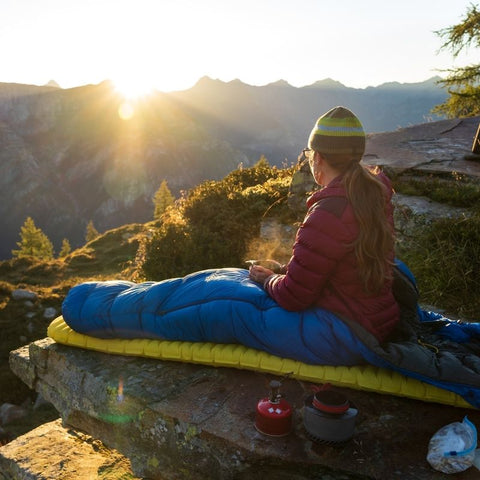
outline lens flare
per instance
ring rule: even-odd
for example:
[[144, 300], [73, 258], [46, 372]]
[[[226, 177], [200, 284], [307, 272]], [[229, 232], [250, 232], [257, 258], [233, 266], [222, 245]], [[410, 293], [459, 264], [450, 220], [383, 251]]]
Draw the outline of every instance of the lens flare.
[[120, 376], [119, 381], [117, 397], [117, 402], [121, 403], [124, 399], [123, 388], [123, 378], [121, 377]]
[[124, 101], [119, 107], [118, 109], [118, 113], [119, 117], [123, 120], [127, 120], [131, 119], [134, 115], [135, 111], [134, 107], [132, 103], [128, 101]]

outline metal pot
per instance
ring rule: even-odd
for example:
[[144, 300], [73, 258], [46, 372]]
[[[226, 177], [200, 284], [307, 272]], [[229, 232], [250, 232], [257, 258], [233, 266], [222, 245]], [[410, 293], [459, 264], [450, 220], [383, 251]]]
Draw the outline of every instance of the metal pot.
[[308, 434], [314, 441], [328, 443], [340, 443], [349, 440], [353, 435], [358, 410], [340, 393], [329, 389], [323, 389], [310, 396], [305, 400], [304, 407], [304, 417], [303, 415], [304, 426]]

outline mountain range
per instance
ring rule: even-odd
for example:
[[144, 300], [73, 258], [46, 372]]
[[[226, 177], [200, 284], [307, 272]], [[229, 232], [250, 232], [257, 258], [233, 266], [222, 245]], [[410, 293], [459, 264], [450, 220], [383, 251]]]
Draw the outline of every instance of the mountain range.
[[58, 252], [63, 238], [67, 238], [74, 248], [84, 243], [86, 225], [91, 220], [100, 232], [127, 223], [144, 222], [153, 217], [153, 195], [164, 178], [175, 195], [207, 179], [219, 179], [240, 165], [250, 166], [264, 154], [272, 165], [292, 164], [303, 147], [314, 122], [319, 115], [335, 105], [345, 105], [359, 115], [368, 133], [387, 131], [432, 120], [431, 109], [448, 97], [433, 78], [421, 83], [407, 84], [391, 83], [364, 89], [352, 89], [330, 79], [323, 80], [306, 87], [296, 88], [283, 81], [259, 87], [245, 84], [237, 80], [228, 83], [203, 77], [190, 89], [169, 94], [157, 92], [132, 104], [134, 115], [126, 121], [118, 113], [125, 101], [109, 82], [63, 90], [50, 81], [46, 87], [0, 83], [0, 216], [2, 223], [0, 242], [0, 259], [8, 259], [19, 238], [20, 228], [28, 215], [48, 235]]

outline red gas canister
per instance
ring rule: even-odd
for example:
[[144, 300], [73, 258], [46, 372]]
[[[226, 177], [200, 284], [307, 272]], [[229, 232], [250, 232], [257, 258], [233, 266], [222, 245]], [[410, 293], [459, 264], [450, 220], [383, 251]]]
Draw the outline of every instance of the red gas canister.
[[272, 436], [284, 436], [290, 433], [292, 426], [292, 410], [289, 404], [282, 396], [280, 392], [281, 383], [273, 379], [270, 383], [270, 393], [269, 397], [262, 398], [257, 404], [256, 412], [255, 427], [260, 433]]

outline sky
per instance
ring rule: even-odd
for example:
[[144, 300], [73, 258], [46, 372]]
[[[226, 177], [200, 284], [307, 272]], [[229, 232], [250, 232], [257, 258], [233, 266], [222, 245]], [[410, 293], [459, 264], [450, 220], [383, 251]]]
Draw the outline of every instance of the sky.
[[188, 89], [204, 75], [227, 82], [236, 79], [251, 85], [264, 85], [282, 79], [294, 86], [301, 87], [330, 77], [349, 87], [363, 88], [393, 81], [404, 83], [421, 82], [435, 75], [446, 76], [441, 70], [479, 62], [479, 49], [473, 48], [454, 59], [449, 51], [438, 51], [444, 41], [434, 32], [461, 22], [474, 0], [404, 0], [397, 2], [382, 0], [240, 0], [0, 0], [0, 82], [42, 85], [52, 80], [66, 88], [112, 80], [124, 93], [132, 95], [145, 93], [152, 89], [167, 91]]

